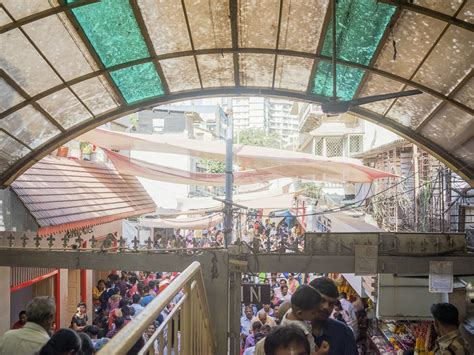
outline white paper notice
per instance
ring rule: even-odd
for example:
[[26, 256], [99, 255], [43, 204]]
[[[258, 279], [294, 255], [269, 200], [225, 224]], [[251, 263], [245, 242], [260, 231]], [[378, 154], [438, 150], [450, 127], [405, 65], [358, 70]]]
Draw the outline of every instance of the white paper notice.
[[429, 293], [453, 293], [453, 262], [449, 261], [430, 261], [429, 284]]
[[355, 245], [355, 275], [372, 275], [377, 273], [378, 251], [378, 245]]

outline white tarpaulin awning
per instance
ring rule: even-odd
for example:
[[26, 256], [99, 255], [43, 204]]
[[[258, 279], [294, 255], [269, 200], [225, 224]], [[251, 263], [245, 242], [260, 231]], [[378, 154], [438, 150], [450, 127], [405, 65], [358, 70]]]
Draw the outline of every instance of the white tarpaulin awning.
[[156, 228], [163, 228], [186, 229], [208, 229], [213, 227], [223, 221], [223, 214], [213, 214], [211, 215], [202, 217], [194, 218], [187, 218], [165, 219], [161, 218], [155, 219], [151, 219], [145, 218], [139, 220], [139, 225], [142, 226]]
[[[246, 168], [251, 168], [261, 172], [254, 175], [260, 177], [260, 181], [265, 180], [268, 173], [264, 168], [271, 168], [272, 176], [278, 175], [284, 177], [292, 176], [321, 181], [342, 182], [370, 182], [375, 179], [385, 177], [391, 177], [395, 175], [364, 166], [357, 160], [349, 158], [327, 158], [315, 156], [311, 154], [270, 148], [241, 145], [234, 145], [234, 162]], [[102, 129], [95, 129], [82, 135], [79, 140], [91, 142], [103, 148], [110, 150], [136, 150], [188, 155], [205, 159], [211, 159], [225, 161], [225, 141], [202, 141], [182, 138], [174, 136], [158, 135], [134, 134], [110, 131]]]

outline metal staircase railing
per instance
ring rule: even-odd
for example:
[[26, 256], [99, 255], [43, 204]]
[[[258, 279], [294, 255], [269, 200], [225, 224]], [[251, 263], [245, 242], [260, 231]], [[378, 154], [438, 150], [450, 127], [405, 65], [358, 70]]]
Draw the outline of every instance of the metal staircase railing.
[[[199, 354], [214, 354], [216, 344], [211, 324], [210, 313], [205, 290], [201, 267], [200, 263], [195, 261], [178, 276], [173, 281], [169, 286], [147, 305], [141, 312], [101, 349], [99, 355], [116, 354], [126, 354], [137, 342], [149, 326], [174, 299], [182, 291], [182, 296], [150, 338], [146, 342], [137, 354], [171, 354], [175, 355], [182, 354], [188, 355]], [[158, 352], [154, 351], [157, 347]]]

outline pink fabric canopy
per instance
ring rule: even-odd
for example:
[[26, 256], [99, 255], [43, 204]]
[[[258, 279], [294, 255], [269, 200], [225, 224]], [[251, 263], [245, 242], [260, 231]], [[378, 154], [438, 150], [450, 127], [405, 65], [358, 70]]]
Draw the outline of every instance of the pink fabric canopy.
[[[297, 177], [311, 180], [337, 182], [370, 182], [375, 179], [386, 177], [394, 177], [395, 175], [364, 166], [357, 160], [349, 158], [324, 158], [305, 153], [269, 148], [241, 145], [234, 145], [234, 157], [235, 163], [254, 170], [236, 173], [236, 184], [248, 184], [285, 177]], [[90, 142], [109, 150], [136, 150], [189, 155], [206, 159], [225, 161], [225, 142], [219, 141], [201, 141], [163, 135], [132, 134], [98, 129], [94, 129], [81, 136], [79, 140]], [[223, 185], [223, 174], [212, 174], [194, 173], [151, 164], [137, 159], [132, 159], [109, 153], [116, 167], [120, 172], [168, 182], [164, 179], [171, 179], [176, 183], [214, 185]]]

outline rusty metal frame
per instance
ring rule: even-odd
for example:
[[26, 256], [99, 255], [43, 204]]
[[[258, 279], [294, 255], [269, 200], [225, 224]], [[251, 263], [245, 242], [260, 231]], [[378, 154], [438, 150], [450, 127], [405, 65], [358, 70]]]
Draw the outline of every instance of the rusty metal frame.
[[[279, 49], [279, 45], [281, 26], [282, 12], [283, 4], [283, 0], [280, 0], [279, 9], [279, 15], [278, 19], [277, 32], [275, 48], [278, 50]], [[272, 89], [274, 89], [275, 85], [275, 81], [277, 65], [278, 56], [276, 55], [275, 54], [274, 61], [273, 75], [272, 82]]]
[[[233, 56], [234, 76], [235, 87], [240, 87], [240, 67], [238, 39], [238, 0], [229, 0], [230, 19], [231, 25], [231, 32]], [[223, 53], [222, 51], [218, 53]]]
[[[0, 114], [0, 119], [29, 104], [64, 88], [94, 77], [135, 65], [149, 62], [194, 55], [208, 54], [237, 53], [268, 54], [290, 56], [313, 59], [331, 62], [331, 57], [309, 53], [289, 50], [262, 48], [239, 48], [234, 50], [233, 48], [215, 48], [211, 49], [178, 52], [145, 58], [111, 67], [107, 69], [102, 69], [71, 80], [63, 84], [58, 85], [34, 96], [29, 99], [18, 104]], [[469, 114], [474, 114], [474, 110], [467, 106], [441, 93], [426, 86], [405, 78], [386, 71], [361, 64], [341, 60], [337, 60], [336, 63], [360, 69], [416, 88], [452, 105]]]

